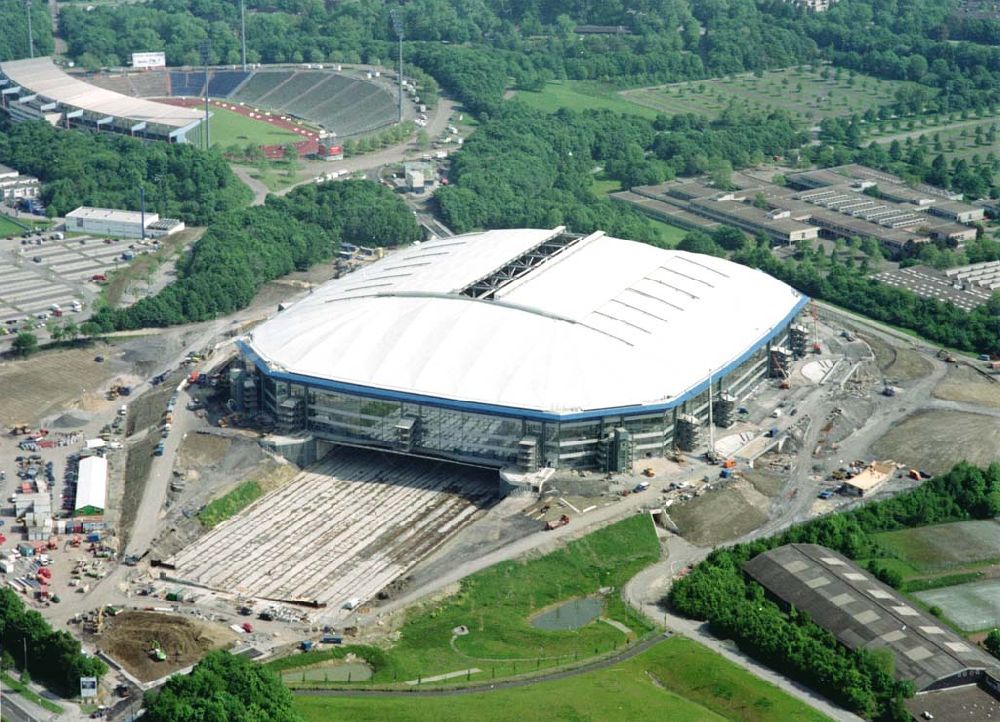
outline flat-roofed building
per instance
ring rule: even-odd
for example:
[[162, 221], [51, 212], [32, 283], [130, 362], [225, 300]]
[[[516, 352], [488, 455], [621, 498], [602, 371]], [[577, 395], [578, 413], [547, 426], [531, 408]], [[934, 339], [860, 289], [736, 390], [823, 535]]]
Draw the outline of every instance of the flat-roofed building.
[[66, 214], [66, 231], [126, 238], [158, 237], [172, 234], [185, 228], [183, 222], [173, 219], [161, 219], [158, 214], [124, 210], [86, 207], [80, 207]]

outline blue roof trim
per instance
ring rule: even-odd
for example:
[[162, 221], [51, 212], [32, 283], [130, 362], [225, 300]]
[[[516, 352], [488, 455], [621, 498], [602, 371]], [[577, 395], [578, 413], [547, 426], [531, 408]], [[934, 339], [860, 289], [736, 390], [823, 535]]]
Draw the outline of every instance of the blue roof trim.
[[[478, 402], [452, 400], [421, 394], [402, 392], [273, 370], [242, 340], [237, 340], [236, 344], [244, 356], [252, 361], [261, 373], [275, 380], [300, 384], [383, 400], [406, 402], [453, 410], [537, 421], [564, 422], [595, 420], [611, 416], [644, 415], [668, 410], [698, 396], [707, 389], [709, 381], [707, 377], [680, 395], [665, 402], [655, 404], [614, 407], [561, 414]], [[727, 365], [713, 374], [715, 380], [728, 374], [743, 364], [764, 344], [775, 338], [811, 300], [803, 295], [790, 312], [766, 335], [762, 337]]]

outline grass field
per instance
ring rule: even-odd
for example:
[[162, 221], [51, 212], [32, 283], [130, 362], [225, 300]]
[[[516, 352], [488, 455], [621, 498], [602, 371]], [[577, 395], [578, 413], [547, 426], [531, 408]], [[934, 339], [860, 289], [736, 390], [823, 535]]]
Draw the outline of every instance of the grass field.
[[[395, 645], [373, 662], [375, 669], [373, 683], [390, 684], [473, 668], [483, 670], [470, 676], [471, 681], [486, 681], [577, 662], [624, 647], [628, 641], [652, 631], [652, 627], [621, 600], [617, 592], [630, 577], [659, 558], [659, 543], [649, 515], [638, 515], [595, 532], [545, 556], [495, 565], [465, 578], [458, 593], [410, 611]], [[614, 591], [606, 596], [602, 617], [621, 623], [631, 631], [628, 636], [612, 625], [597, 619], [573, 631], [547, 631], [532, 626], [529, 620], [538, 612], [566, 600], [596, 594], [601, 587], [611, 587]], [[317, 656], [301, 655], [278, 661], [281, 671], [321, 661]], [[455, 638], [453, 629], [465, 625], [469, 634]]]
[[24, 229], [12, 221], [4, 215], [0, 215], [0, 238], [5, 238], [14, 235], [18, 235], [24, 231]]
[[571, 720], [603, 722], [645, 719], [668, 720], [672, 722], [738, 720], [749, 722], [817, 722], [825, 718], [807, 706], [694, 642], [676, 636], [629, 660], [613, 666], [573, 677], [514, 689], [446, 697], [424, 698], [396, 697], [384, 698], [296, 697], [294, 708], [310, 722], [325, 722], [331, 719], [374, 720], [409, 722], [461, 719], [483, 722], [517, 719], [539, 722]]
[[948, 621], [966, 633], [991, 629], [1000, 625], [1000, 580], [992, 579], [920, 592], [915, 595], [924, 605], [940, 607]]
[[846, 116], [892, 102], [894, 91], [906, 81], [887, 81], [859, 74], [851, 78], [848, 72], [841, 72], [839, 80], [832, 69], [825, 80], [818, 70], [787, 68], [782, 70], [765, 72], [761, 78], [748, 74], [712, 80], [687, 82], [655, 87], [621, 91], [620, 96], [624, 99], [658, 112], [667, 114], [694, 113], [715, 117], [731, 103], [747, 108], [762, 110], [780, 109], [788, 111], [796, 118], [805, 122], [816, 122], [825, 117]]
[[577, 81], [567, 80], [547, 82], [544, 91], [517, 91], [515, 98], [536, 109], [550, 113], [563, 108], [574, 110], [606, 109], [621, 113], [636, 115], [654, 120], [658, 113], [655, 109], [632, 102], [618, 93], [617, 89], [612, 86], [590, 81]]
[[1000, 522], [992, 520], [959, 522], [883, 533], [876, 536], [878, 541], [919, 573], [932, 573], [944, 571], [954, 573], [958, 567], [1000, 559]]
[[[209, 111], [213, 114], [209, 121], [209, 136], [213, 146], [226, 147], [232, 145], [246, 146], [251, 143], [257, 145], [278, 145], [297, 142], [303, 138], [297, 134], [262, 121], [253, 120], [237, 113], [213, 105]], [[188, 135], [189, 141], [198, 147], [203, 143], [201, 126]]]

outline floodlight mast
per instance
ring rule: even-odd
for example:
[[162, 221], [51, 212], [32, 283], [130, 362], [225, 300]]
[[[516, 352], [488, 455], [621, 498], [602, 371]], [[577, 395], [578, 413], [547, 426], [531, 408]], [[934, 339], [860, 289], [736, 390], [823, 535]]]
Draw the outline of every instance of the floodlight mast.
[[241, 26], [242, 61], [242, 68], [245, 73], [247, 70], [246, 38], [245, 11], [245, 0], [241, 0], [240, 4]]
[[204, 130], [205, 150], [210, 150], [209, 120], [209, 101], [208, 86], [209, 82], [208, 71], [208, 65], [210, 49], [210, 40], [206, 39], [201, 41], [200, 46], [200, 50], [204, 71]]
[[25, 4], [27, 17], [28, 44], [29, 46], [29, 57], [34, 58], [34, 52], [33, 35], [31, 13], [31, 0], [26, 0]]
[[398, 40], [398, 119], [401, 123], [403, 119], [403, 46], [404, 32], [402, 20], [397, 9], [392, 9], [390, 12], [393, 28]]

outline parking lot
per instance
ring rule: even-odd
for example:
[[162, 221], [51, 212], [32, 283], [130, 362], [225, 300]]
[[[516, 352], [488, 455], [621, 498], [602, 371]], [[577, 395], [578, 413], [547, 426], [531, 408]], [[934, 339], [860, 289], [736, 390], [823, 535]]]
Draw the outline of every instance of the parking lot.
[[908, 268], [889, 270], [874, 275], [873, 279], [894, 287], [907, 289], [922, 297], [935, 299], [952, 304], [965, 311], [970, 311], [974, 308], [987, 302], [990, 297], [989, 292], [974, 287], [956, 288], [954, 280], [947, 277], [944, 273], [925, 266], [914, 266]]
[[123, 240], [85, 236], [64, 237], [61, 232], [46, 233], [0, 240], [0, 321], [6, 333], [13, 333], [30, 326], [39, 326], [51, 318], [75, 314], [94, 299], [109, 273], [126, 264], [139, 253], [155, 251], [160, 245], [154, 241]]

